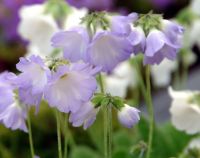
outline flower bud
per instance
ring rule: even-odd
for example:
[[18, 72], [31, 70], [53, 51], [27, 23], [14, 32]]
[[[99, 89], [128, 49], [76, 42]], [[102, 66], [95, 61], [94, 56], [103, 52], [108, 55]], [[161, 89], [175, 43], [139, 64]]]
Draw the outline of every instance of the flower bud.
[[128, 128], [132, 128], [140, 119], [139, 112], [141, 112], [137, 109], [126, 104], [125, 105], [122, 109], [121, 107], [121, 109], [118, 113], [118, 118], [121, 124]]

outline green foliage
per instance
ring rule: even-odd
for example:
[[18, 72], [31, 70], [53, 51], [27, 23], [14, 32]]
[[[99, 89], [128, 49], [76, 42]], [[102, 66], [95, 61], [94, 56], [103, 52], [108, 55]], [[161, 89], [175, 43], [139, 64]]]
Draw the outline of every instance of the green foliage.
[[[114, 111], [113, 112], [113, 158], [144, 158], [146, 149], [145, 148], [148, 137], [148, 120], [142, 117], [138, 125], [132, 129], [128, 129], [124, 128], [119, 124]], [[51, 109], [43, 101], [40, 111], [35, 118], [34, 112], [33, 110], [31, 115], [33, 136], [36, 154], [43, 158], [53, 158], [57, 156], [57, 145], [56, 128], [54, 115]], [[100, 111], [94, 124], [86, 132], [81, 128], [72, 128], [70, 125], [70, 128], [72, 135], [68, 134], [68, 136], [73, 136], [74, 140], [73, 144], [69, 143], [69, 158], [102, 158], [104, 149], [103, 140], [103, 118], [102, 111]], [[155, 131], [153, 145], [153, 151], [150, 158], [163, 158], [176, 157], [181, 154], [184, 149], [188, 143], [194, 136], [189, 136], [182, 132], [176, 130], [170, 123], [160, 124], [156, 126]], [[12, 131], [0, 126], [0, 157], [5, 158], [25, 158], [30, 157], [30, 153], [28, 139], [28, 134], [23, 132], [17, 131]], [[63, 136], [61, 141], [64, 141]]]
[[79, 146], [77, 147], [73, 150], [71, 154], [71, 158], [100, 158], [97, 152], [96, 152], [90, 148], [89, 148], [85, 146]]

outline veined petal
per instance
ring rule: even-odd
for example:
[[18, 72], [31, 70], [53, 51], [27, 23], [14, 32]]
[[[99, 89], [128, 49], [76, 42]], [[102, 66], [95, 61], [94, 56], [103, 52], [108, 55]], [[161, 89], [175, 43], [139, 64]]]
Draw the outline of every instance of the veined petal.
[[91, 97], [96, 89], [97, 86], [95, 77], [90, 74], [86, 73], [88, 71], [86, 71], [80, 67], [79, 71], [76, 66], [72, 65], [73, 66], [62, 66], [58, 67], [57, 71], [53, 74], [52, 78], [47, 85], [45, 89], [44, 95], [45, 99], [49, 102], [50, 106], [55, 107], [57, 107], [60, 111], [68, 113], [69, 112], [76, 112], [84, 102], [88, 102]]
[[28, 131], [26, 125], [25, 121], [26, 117], [27, 117], [26, 112], [24, 109], [15, 103], [14, 103], [9, 106], [9, 107], [5, 109], [5, 111], [0, 114], [0, 121], [4, 123], [4, 124], [7, 128], [11, 128], [13, 130], [19, 129], [25, 131], [23, 132], [27, 132]]
[[[44, 88], [47, 83], [48, 79], [50, 75], [50, 71], [44, 64], [41, 58], [37, 56], [31, 56], [30, 59], [20, 58], [20, 62], [17, 65], [18, 71], [19, 69], [22, 73], [18, 76], [18, 80], [20, 95], [22, 102], [29, 105], [34, 105], [38, 106], [40, 102], [43, 94]], [[27, 94], [31, 95], [28, 98]], [[25, 94], [24, 91], [24, 90], [26, 90]], [[34, 104], [37, 103], [39, 103], [38, 104]]]
[[89, 50], [89, 60], [91, 64], [102, 67], [102, 70], [106, 72], [113, 70], [117, 64], [129, 58], [131, 53], [131, 46], [129, 42], [126, 39], [115, 35], [110, 32], [106, 31], [102, 32], [100, 32], [96, 34], [92, 42], [89, 47], [88, 52]]
[[54, 35], [52, 39], [52, 44], [54, 47], [58, 47], [63, 49], [64, 53], [64, 57], [69, 60], [73, 62], [75, 62], [81, 60], [87, 62], [88, 58], [87, 51], [86, 52], [89, 42], [89, 36], [86, 30], [87, 29], [85, 29], [81, 27], [76, 27], [78, 28], [74, 28], [68, 31], [65, 31], [59, 32]]
[[84, 129], [86, 129], [90, 126], [92, 125], [96, 118], [96, 116], [99, 110], [99, 108], [95, 108], [93, 104], [90, 102], [86, 103], [84, 103], [78, 111], [74, 113], [71, 113], [70, 116], [69, 120], [72, 124], [74, 127], [78, 127], [83, 125]]

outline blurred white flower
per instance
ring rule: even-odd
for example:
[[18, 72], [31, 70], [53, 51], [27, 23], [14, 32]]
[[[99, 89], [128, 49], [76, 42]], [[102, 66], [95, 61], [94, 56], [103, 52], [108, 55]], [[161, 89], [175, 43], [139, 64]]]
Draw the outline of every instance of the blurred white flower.
[[198, 15], [200, 15], [200, 0], [192, 0], [190, 6], [191, 10]]
[[81, 17], [82, 19], [88, 12], [89, 11], [85, 8], [79, 9], [72, 7], [70, 8], [70, 12], [66, 19], [64, 26], [65, 29], [69, 29], [75, 26], [80, 26], [81, 21]]
[[36, 4], [38, 5], [25, 6], [20, 9], [19, 13], [21, 21], [20, 22], [18, 28], [18, 32], [21, 36], [24, 39], [29, 41], [28, 52], [36, 54], [40, 54], [42, 56], [46, 56], [53, 52], [53, 47], [51, 47], [50, 40], [53, 34], [58, 31], [58, 26], [56, 22], [51, 14], [45, 13], [45, 4]]
[[[169, 93], [172, 98], [172, 103], [170, 109], [172, 123], [177, 129], [185, 131], [189, 134], [194, 134], [200, 132], [200, 122], [199, 124], [200, 116], [200, 106], [197, 101], [200, 101], [198, 100], [194, 100], [197, 99], [200, 97], [200, 92], [196, 91], [175, 91], [171, 88], [169, 88]], [[198, 98], [196, 97], [195, 99], [195, 96], [198, 96]]]
[[171, 73], [175, 70], [177, 69], [177, 62], [175, 61], [173, 61], [165, 59], [158, 65], [153, 65], [151, 68], [151, 72], [153, 80], [153, 82], [156, 86], [161, 87], [163, 87], [169, 85], [169, 84], [171, 80]]
[[[191, 28], [190, 27], [189, 31], [190, 29], [189, 38], [191, 45], [197, 44], [200, 49], [200, 37], [199, 39], [200, 33], [200, 19], [197, 20], [193, 21]], [[200, 8], [200, 6], [198, 7]], [[200, 11], [200, 9], [198, 10]]]
[[109, 93], [114, 96], [118, 96], [124, 98], [126, 97], [127, 89], [130, 86], [135, 87], [137, 83], [137, 80], [136, 71], [131, 65], [128, 61], [124, 62], [123, 62], [116, 67], [113, 71], [111, 75], [107, 76], [105, 76], [105, 88], [107, 93]]
[[189, 149], [196, 148], [200, 149], [200, 138], [198, 137], [199, 138], [195, 138], [191, 140], [188, 146]]

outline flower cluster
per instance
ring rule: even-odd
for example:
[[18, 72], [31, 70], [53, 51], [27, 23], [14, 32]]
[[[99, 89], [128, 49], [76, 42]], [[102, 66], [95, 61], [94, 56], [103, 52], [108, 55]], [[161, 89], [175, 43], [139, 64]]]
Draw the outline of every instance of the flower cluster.
[[[96, 95], [97, 85], [96, 76], [100, 71], [108, 73], [113, 71], [115, 67], [123, 61], [129, 59], [132, 53], [136, 54], [140, 53], [144, 53], [144, 64], [159, 64], [164, 58], [175, 59], [177, 53], [181, 45], [181, 36], [183, 32], [183, 28], [177, 24], [166, 20], [163, 20], [161, 16], [150, 13], [143, 15], [132, 13], [127, 16], [113, 16], [110, 21], [104, 12], [94, 12], [85, 16], [82, 20], [82, 26], [75, 26], [66, 31], [61, 31], [55, 34], [52, 38], [52, 46], [63, 50], [63, 57], [56, 59], [47, 58], [44, 61], [41, 57], [33, 55], [28, 58], [20, 58], [20, 62], [17, 65], [17, 69], [21, 72], [18, 76], [8, 73], [4, 73], [0, 75], [0, 87], [1, 91], [0, 96], [6, 98], [4, 101], [0, 102], [0, 118], [5, 125], [13, 129], [20, 129], [27, 131], [25, 123], [27, 112], [30, 106], [35, 106], [38, 112], [42, 98], [48, 102], [49, 106], [57, 108], [61, 112], [70, 114], [69, 120], [73, 126], [79, 126], [83, 125], [84, 129], [88, 128], [94, 121], [99, 110], [103, 106], [111, 106], [117, 109], [119, 121], [125, 126], [129, 128], [136, 124], [139, 120], [139, 110], [133, 107], [127, 105], [118, 97], [113, 97], [107, 94]], [[128, 86], [131, 79], [129, 78], [123, 82]], [[23, 22], [20, 27], [23, 28]]]
[[143, 53], [144, 55], [144, 64], [152, 64], [150, 65], [156, 64], [160, 64], [163, 59], [166, 58], [170, 60], [174, 60], [181, 46], [182, 35], [184, 31], [183, 27], [171, 21], [162, 19], [162, 16], [160, 15], [150, 13], [143, 15], [139, 15], [139, 16], [133, 13], [126, 16], [117, 16], [113, 17], [112, 21], [111, 26], [112, 31], [119, 35], [126, 37], [131, 44], [132, 46], [132, 50], [134, 54]]
[[[38, 112], [42, 98], [43, 99], [48, 102], [49, 106], [57, 108], [60, 112], [69, 113], [70, 115], [69, 120], [73, 126], [77, 127], [83, 125], [84, 129], [89, 128], [95, 120], [100, 107], [96, 107], [91, 101], [91, 100], [97, 88], [97, 82], [95, 76], [101, 69], [98, 67], [94, 67], [89, 64], [81, 62], [71, 63], [61, 59], [48, 61], [50, 59], [44, 60], [38, 56], [32, 56], [28, 58], [20, 58], [20, 62], [16, 65], [18, 70], [22, 73], [16, 76], [15, 74], [7, 72], [0, 74], [0, 96], [5, 99], [0, 100], [0, 120], [4, 123], [6, 127], [13, 129], [20, 129], [27, 132], [25, 121], [27, 117], [27, 113], [30, 107], [31, 106], [35, 106]], [[133, 125], [138, 121], [135, 120], [131, 122], [129, 118], [129, 127]], [[126, 118], [121, 117], [124, 121], [122, 121], [122, 124], [125, 124]], [[139, 116], [136, 111], [135, 114], [139, 121]], [[130, 116], [130, 118], [134, 118], [136, 116]]]

